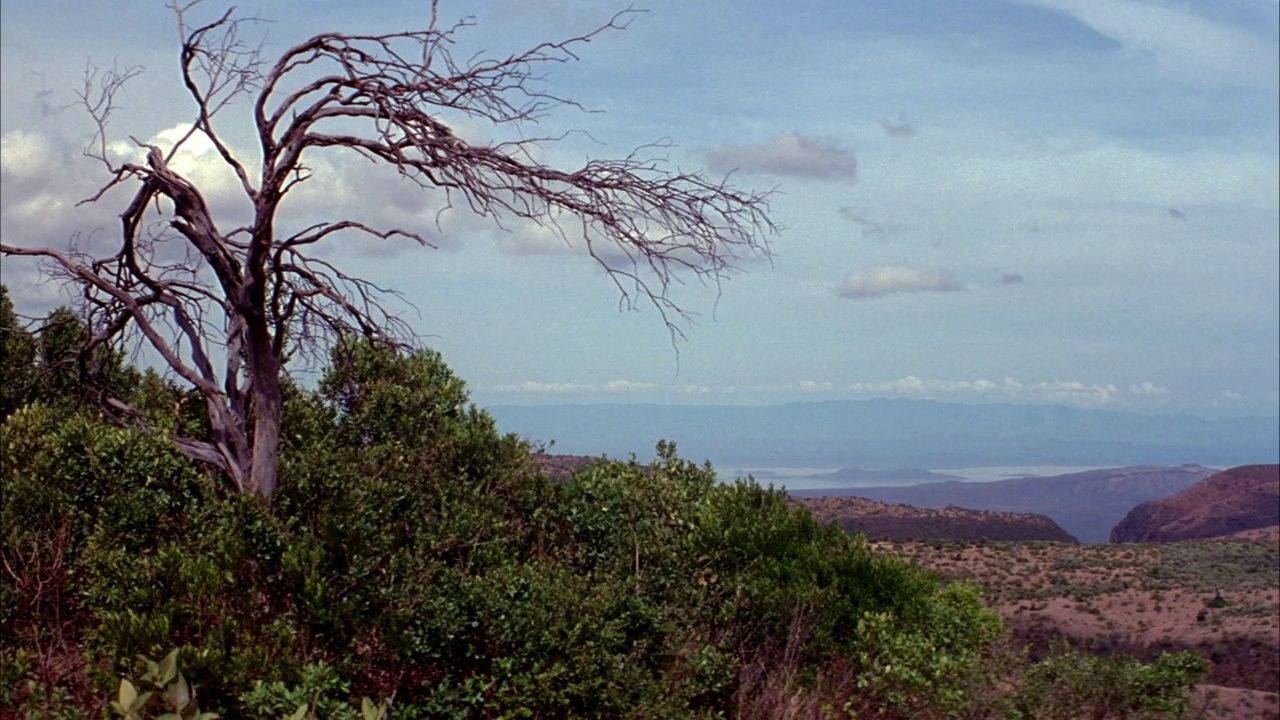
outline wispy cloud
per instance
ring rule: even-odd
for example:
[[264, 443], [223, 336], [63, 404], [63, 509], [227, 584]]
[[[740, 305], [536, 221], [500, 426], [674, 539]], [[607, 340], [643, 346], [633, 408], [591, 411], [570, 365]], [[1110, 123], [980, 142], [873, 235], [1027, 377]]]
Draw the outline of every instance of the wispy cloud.
[[612, 268], [626, 268], [634, 265], [634, 258], [624, 247], [614, 242], [601, 239], [598, 235], [591, 238], [592, 242], [588, 244], [588, 235], [580, 218], [561, 213], [538, 221], [524, 218], [502, 218], [502, 229], [488, 228], [499, 238], [499, 250], [516, 255], [530, 255], [592, 257]]
[[883, 122], [881, 126], [886, 136], [897, 138], [910, 138], [915, 136], [915, 128], [912, 122], [908, 119], [900, 117], [895, 119]]
[[852, 223], [858, 227], [863, 238], [871, 240], [884, 240], [911, 230], [911, 227], [899, 224], [891, 220], [878, 220], [869, 216], [868, 212], [852, 206], [842, 206], [837, 211], [838, 215], [844, 220]]
[[619, 379], [609, 381], [602, 384], [565, 382], [526, 381], [521, 383], [499, 385], [488, 388], [488, 392], [504, 394], [573, 394], [577, 395], [591, 393], [620, 394], [653, 392], [659, 390], [659, 384]]
[[500, 385], [489, 388], [491, 392], [497, 393], [534, 394], [564, 394], [584, 392], [593, 392], [597, 389], [595, 385], [563, 382], [526, 381], [522, 383]]
[[656, 383], [646, 382], [638, 382], [626, 380], [613, 380], [606, 383], [603, 389], [607, 392], [616, 393], [639, 392], [650, 392], [655, 390], [659, 387]]
[[943, 400], [978, 400], [1060, 404], [1089, 407], [1108, 405], [1123, 400], [1158, 400], [1172, 395], [1168, 389], [1148, 381], [1130, 386], [1126, 391], [1111, 383], [1086, 383], [1078, 381], [1046, 381], [1026, 383], [1007, 377], [1000, 381], [984, 379], [964, 380], [942, 380], [908, 376], [897, 380], [882, 382], [854, 383], [845, 388], [848, 393], [861, 396], [888, 397], [907, 397]]
[[703, 152], [710, 170], [717, 173], [740, 172], [750, 174], [777, 175], [811, 179], [855, 181], [857, 172], [857, 159], [852, 151], [844, 148], [833, 138], [807, 136], [793, 132], [778, 135], [761, 144], [751, 145], [726, 144]]
[[999, 281], [1001, 285], [1016, 285], [1021, 284], [1025, 281], [1023, 275], [1016, 273], [1006, 273], [1001, 276]]
[[1276, 42], [1244, 29], [1232, 27], [1198, 16], [1189, 8], [1171, 7], [1167, 4], [1135, 0], [1023, 0], [1028, 3], [1052, 9], [1071, 16], [1100, 34], [1117, 42], [1131, 55], [1152, 55], [1161, 65], [1174, 72], [1200, 80], [1255, 83], [1261, 81], [1274, 82], [1275, 69], [1278, 63]]
[[960, 291], [964, 289], [960, 282], [950, 273], [933, 271], [906, 266], [877, 266], [850, 275], [835, 291], [838, 296], [855, 300], [875, 298], [898, 293], [941, 292]]

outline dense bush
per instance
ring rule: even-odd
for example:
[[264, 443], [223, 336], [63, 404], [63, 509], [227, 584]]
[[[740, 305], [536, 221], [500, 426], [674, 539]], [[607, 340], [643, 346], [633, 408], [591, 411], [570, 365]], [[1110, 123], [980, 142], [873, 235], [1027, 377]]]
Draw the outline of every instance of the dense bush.
[[[202, 419], [184, 404], [185, 394], [152, 373], [132, 373], [130, 386], [155, 431], [145, 432], [111, 424], [65, 386], [33, 382], [1, 428], [5, 584], [0, 593], [0, 682], [6, 704], [36, 718], [106, 714], [123, 677], [147, 678], [159, 687], [173, 679], [138, 658], [166, 656], [199, 691], [200, 707], [226, 718], [292, 716], [301, 706], [317, 717], [358, 717], [359, 698], [390, 702], [391, 717], [779, 717], [804, 712], [853, 717], [962, 716], [993, 688], [987, 650], [1003, 632], [971, 586], [944, 585], [934, 576], [789, 506], [783, 493], [748, 482], [717, 484], [712, 468], [680, 460], [673, 445], [661, 443], [653, 463], [602, 460], [557, 485], [532, 471], [527, 444], [498, 432], [490, 416], [470, 405], [464, 386], [432, 351], [403, 355], [362, 342], [339, 345], [317, 390], [288, 387], [280, 489], [272, 501], [233, 492], [172, 448], [162, 433], [178, 426], [198, 433]], [[1064, 695], [1050, 665], [1029, 677], [1027, 702], [1058, 702]], [[1156, 673], [1149, 694], [1172, 697], [1185, 690], [1185, 676]], [[37, 352], [6, 353], [5, 363], [39, 363]]]

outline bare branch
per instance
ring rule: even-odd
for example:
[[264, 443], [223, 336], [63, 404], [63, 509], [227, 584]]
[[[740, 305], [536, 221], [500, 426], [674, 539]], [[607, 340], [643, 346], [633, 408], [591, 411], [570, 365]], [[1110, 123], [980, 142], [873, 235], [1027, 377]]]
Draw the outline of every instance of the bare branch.
[[[427, 29], [383, 34], [322, 33], [285, 50], [274, 62], [265, 62], [261, 45], [245, 41], [246, 20], [229, 10], [195, 23], [200, 1], [170, 4], [179, 33], [181, 81], [196, 110], [191, 126], [167, 150], [133, 139], [146, 159], [113, 163], [107, 131], [123, 86], [142, 69], [88, 70], [79, 99], [96, 129], [86, 154], [104, 164], [107, 182], [85, 202], [98, 201], [118, 185], [134, 191], [122, 214], [118, 249], [105, 255], [0, 245], [0, 255], [44, 258], [58, 275], [81, 286], [91, 346], [134, 339], [151, 346], [175, 374], [201, 393], [212, 428], [207, 438], [174, 437], [183, 453], [223, 470], [240, 490], [271, 494], [275, 487], [285, 367], [296, 356], [316, 357], [338, 336], [356, 333], [396, 346], [414, 338], [412, 329], [388, 308], [404, 299], [394, 291], [348, 273], [318, 254], [323, 244], [344, 233], [433, 247], [422, 230], [408, 227], [385, 228], [343, 217], [311, 218], [301, 231], [277, 233], [277, 214], [285, 197], [312, 176], [305, 159], [315, 153], [352, 152], [444, 197], [443, 208], [467, 209], [501, 226], [532, 225], [548, 229], [598, 263], [619, 292], [620, 307], [646, 303], [657, 309], [675, 344], [692, 314], [676, 302], [671, 291], [690, 277], [717, 290], [745, 258], [770, 258], [769, 240], [777, 229], [768, 215], [768, 193], [736, 189], [726, 181], [672, 168], [663, 155], [672, 144], [664, 139], [619, 159], [593, 159], [576, 168], [556, 168], [539, 161], [538, 148], [570, 134], [525, 132], [556, 109], [585, 110], [575, 101], [541, 89], [548, 69], [577, 60], [579, 48], [605, 33], [624, 29], [636, 11], [623, 10], [592, 32], [505, 56], [455, 58], [458, 39], [474, 22], [442, 23], [434, 1]], [[254, 211], [251, 223], [224, 232], [199, 186], [173, 167], [178, 151], [198, 134], [208, 138]], [[218, 129], [241, 98], [249, 102], [261, 158], [257, 169], [242, 160]], [[464, 118], [496, 129], [511, 127], [519, 139], [484, 144], [465, 141], [454, 132], [453, 123]], [[109, 406], [137, 423], [142, 418], [118, 397]]]

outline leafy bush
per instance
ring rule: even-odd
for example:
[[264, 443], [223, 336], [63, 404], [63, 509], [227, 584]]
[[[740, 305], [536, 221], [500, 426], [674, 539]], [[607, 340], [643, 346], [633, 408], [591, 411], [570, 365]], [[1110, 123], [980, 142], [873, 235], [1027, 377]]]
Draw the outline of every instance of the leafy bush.
[[[98, 715], [113, 698], [125, 711], [142, 712], [156, 698], [120, 697], [121, 677], [148, 677], [166, 694], [178, 676], [139, 667], [138, 655], [181, 661], [183, 682], [200, 687], [200, 707], [224, 717], [354, 717], [387, 710], [359, 699], [387, 698], [393, 717], [777, 717], [804, 707], [888, 718], [976, 713], [987, 650], [1002, 630], [973, 587], [947, 584], [915, 565], [886, 554], [790, 505], [782, 492], [747, 482], [718, 484], [713, 469], [680, 459], [673, 444], [660, 443], [653, 463], [602, 460], [557, 485], [532, 471], [527, 444], [499, 433], [491, 417], [469, 404], [464, 385], [432, 351], [401, 354], [363, 342], [340, 343], [317, 390], [287, 387], [280, 485], [270, 504], [257, 496], [233, 494], [170, 446], [165, 433], [202, 427], [178, 390], [155, 375], [136, 373], [136, 399], [154, 432], [119, 427], [50, 390], [10, 414], [0, 429], [3, 464], [3, 556], [15, 581], [0, 592], [0, 678], [16, 680], [6, 703], [34, 714]], [[1050, 666], [1028, 676], [1023, 703], [1052, 703], [1069, 694]], [[1170, 697], [1169, 671], [1123, 676], [1153, 697]]]
[[1209, 672], [1208, 662], [1194, 650], [1162, 655], [1155, 661], [1147, 665], [1125, 655], [1088, 655], [1059, 642], [1044, 659], [1028, 668], [1005, 714], [1012, 718], [1060, 719], [1089, 718], [1169, 719], [1192, 717], [1191, 691]]

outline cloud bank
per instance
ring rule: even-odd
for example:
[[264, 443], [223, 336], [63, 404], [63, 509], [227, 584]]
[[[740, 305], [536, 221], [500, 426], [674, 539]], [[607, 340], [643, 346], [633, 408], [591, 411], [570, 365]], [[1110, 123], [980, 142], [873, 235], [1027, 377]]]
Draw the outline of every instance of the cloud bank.
[[[740, 402], [791, 396], [846, 399], [891, 398], [923, 399], [947, 402], [986, 402], [1028, 404], [1053, 404], [1087, 408], [1115, 405], [1141, 405], [1160, 404], [1172, 398], [1174, 394], [1167, 388], [1147, 380], [1126, 387], [1112, 383], [1089, 383], [1076, 380], [1058, 380], [1025, 382], [1009, 377], [999, 380], [979, 378], [964, 380], [949, 380], [910, 375], [894, 380], [844, 383], [807, 379], [771, 385], [660, 384], [627, 380], [613, 380], [602, 384], [530, 381], [522, 383], [494, 386], [480, 390], [500, 395], [604, 395], [639, 394], [647, 397], [670, 395], [699, 397], [701, 402], [716, 402], [715, 398], [737, 398]], [[1239, 403], [1243, 398], [1238, 394], [1223, 390], [1219, 398], [1222, 404]]]
[[850, 275], [835, 291], [839, 297], [858, 300], [874, 298], [897, 293], [942, 292], [962, 291], [965, 287], [950, 273], [932, 271], [906, 266], [877, 266]]

